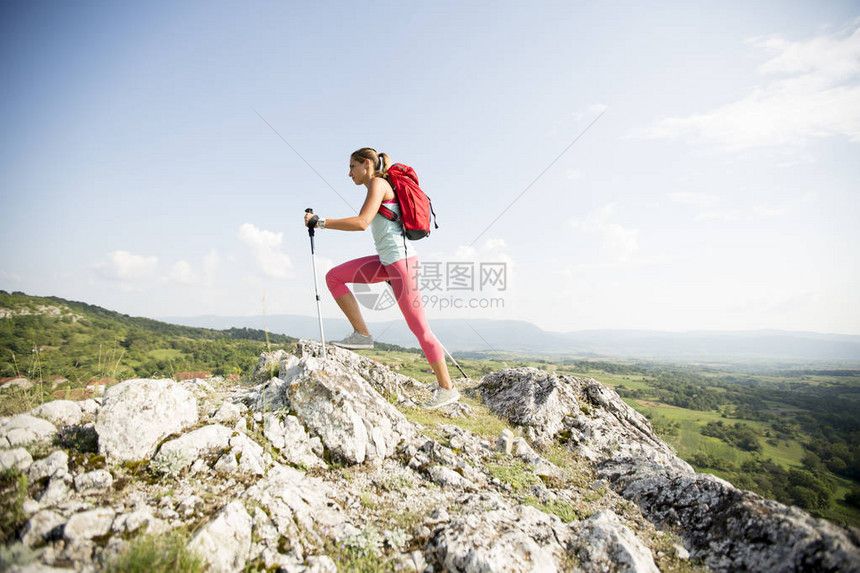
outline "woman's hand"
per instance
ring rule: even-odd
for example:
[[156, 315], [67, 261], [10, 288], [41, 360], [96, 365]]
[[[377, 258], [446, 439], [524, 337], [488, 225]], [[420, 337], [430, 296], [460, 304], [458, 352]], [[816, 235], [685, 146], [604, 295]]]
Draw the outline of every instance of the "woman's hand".
[[306, 228], [311, 218], [317, 217], [318, 218], [314, 213], [310, 212], [306, 212], [304, 215], [304, 224]]

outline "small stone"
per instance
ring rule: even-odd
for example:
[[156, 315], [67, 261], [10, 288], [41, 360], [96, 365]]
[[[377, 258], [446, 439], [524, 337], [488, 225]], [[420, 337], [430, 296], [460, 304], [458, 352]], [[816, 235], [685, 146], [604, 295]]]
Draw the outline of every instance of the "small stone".
[[69, 457], [67, 453], [61, 450], [57, 450], [45, 458], [35, 461], [30, 467], [28, 473], [28, 477], [31, 482], [35, 482], [47, 477], [62, 477], [68, 474], [68, 465]]
[[74, 482], [76, 491], [81, 495], [100, 495], [105, 493], [110, 490], [113, 484], [113, 477], [107, 470], [99, 469], [79, 475], [75, 478]]
[[0, 470], [4, 471], [14, 469], [20, 471], [26, 471], [33, 463], [33, 458], [27, 450], [23, 448], [16, 448], [9, 450], [0, 450]]
[[338, 569], [334, 561], [329, 557], [325, 555], [309, 556], [306, 561], [307, 567], [305, 570], [306, 573], [337, 573]]
[[185, 517], [189, 517], [195, 514], [204, 504], [204, 500], [198, 496], [194, 495], [191, 495], [180, 502], [177, 508], [178, 512]]
[[44, 510], [38, 512], [29, 520], [22, 533], [21, 539], [23, 544], [28, 547], [37, 547], [44, 544], [47, 536], [51, 531], [60, 526], [67, 521], [59, 514], [50, 510]]
[[437, 525], [441, 523], [446, 523], [450, 521], [450, 517], [448, 513], [445, 509], [441, 508], [437, 508], [425, 519], [424, 523], [429, 526], [433, 526]]
[[212, 417], [213, 422], [226, 423], [238, 420], [241, 416], [244, 410], [247, 410], [247, 407], [237, 405], [230, 402], [224, 402], [214, 415]]
[[63, 535], [66, 540], [73, 542], [92, 539], [104, 535], [110, 531], [115, 515], [114, 509], [109, 508], [99, 508], [74, 514], [66, 524]]
[[57, 505], [68, 500], [71, 490], [69, 484], [71, 480], [67, 474], [67, 476], [51, 478], [46, 489], [39, 495], [38, 500], [42, 507], [49, 507]]
[[681, 543], [677, 543], [672, 546], [675, 554], [679, 559], [686, 560], [690, 558], [690, 553]]
[[444, 466], [437, 465], [429, 467], [428, 474], [433, 482], [443, 487], [448, 487], [461, 488], [470, 484], [458, 473], [451, 469]]
[[514, 440], [512, 449], [515, 456], [529, 463], [534, 463], [541, 459], [540, 457], [528, 443], [524, 438], [519, 437]]
[[507, 454], [511, 454], [513, 445], [514, 436], [511, 430], [506, 428], [502, 430], [496, 444], [496, 450], [502, 453]]

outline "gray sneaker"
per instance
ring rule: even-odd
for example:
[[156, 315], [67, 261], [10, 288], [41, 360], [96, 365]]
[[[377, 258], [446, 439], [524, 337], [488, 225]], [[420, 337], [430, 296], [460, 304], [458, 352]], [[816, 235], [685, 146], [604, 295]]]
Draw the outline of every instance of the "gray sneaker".
[[330, 342], [332, 345], [348, 349], [373, 349], [374, 345], [372, 336], [366, 336], [356, 332], [354, 332], [342, 340]]
[[431, 400], [424, 404], [423, 403], [423, 408], [429, 410], [437, 409], [455, 402], [459, 400], [460, 394], [458, 390], [455, 387], [449, 390], [439, 387], [438, 386]]

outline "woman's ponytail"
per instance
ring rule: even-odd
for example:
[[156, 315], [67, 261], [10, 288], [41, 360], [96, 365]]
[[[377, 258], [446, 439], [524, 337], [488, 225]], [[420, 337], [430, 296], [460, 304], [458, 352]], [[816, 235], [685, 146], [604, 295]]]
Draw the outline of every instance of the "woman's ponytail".
[[374, 149], [365, 147], [367, 148], [362, 148], [352, 153], [351, 158], [358, 161], [371, 160], [374, 167], [374, 177], [385, 177], [392, 164], [390, 157], [384, 153], [379, 153]]
[[392, 164], [390, 159], [388, 155], [384, 152], [379, 154], [379, 158], [378, 167], [375, 176], [385, 177], [388, 171]]

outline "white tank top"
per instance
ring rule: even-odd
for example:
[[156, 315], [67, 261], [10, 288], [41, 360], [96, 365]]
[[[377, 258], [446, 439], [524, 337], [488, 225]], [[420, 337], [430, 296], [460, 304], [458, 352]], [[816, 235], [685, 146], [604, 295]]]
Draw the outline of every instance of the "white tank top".
[[[370, 226], [377, 252], [383, 265], [388, 265], [407, 257], [405, 241], [402, 231], [402, 223], [392, 221], [377, 213], [372, 220]], [[400, 205], [395, 201], [381, 203], [386, 207], [400, 216]], [[409, 247], [409, 256], [416, 256], [414, 247]]]

